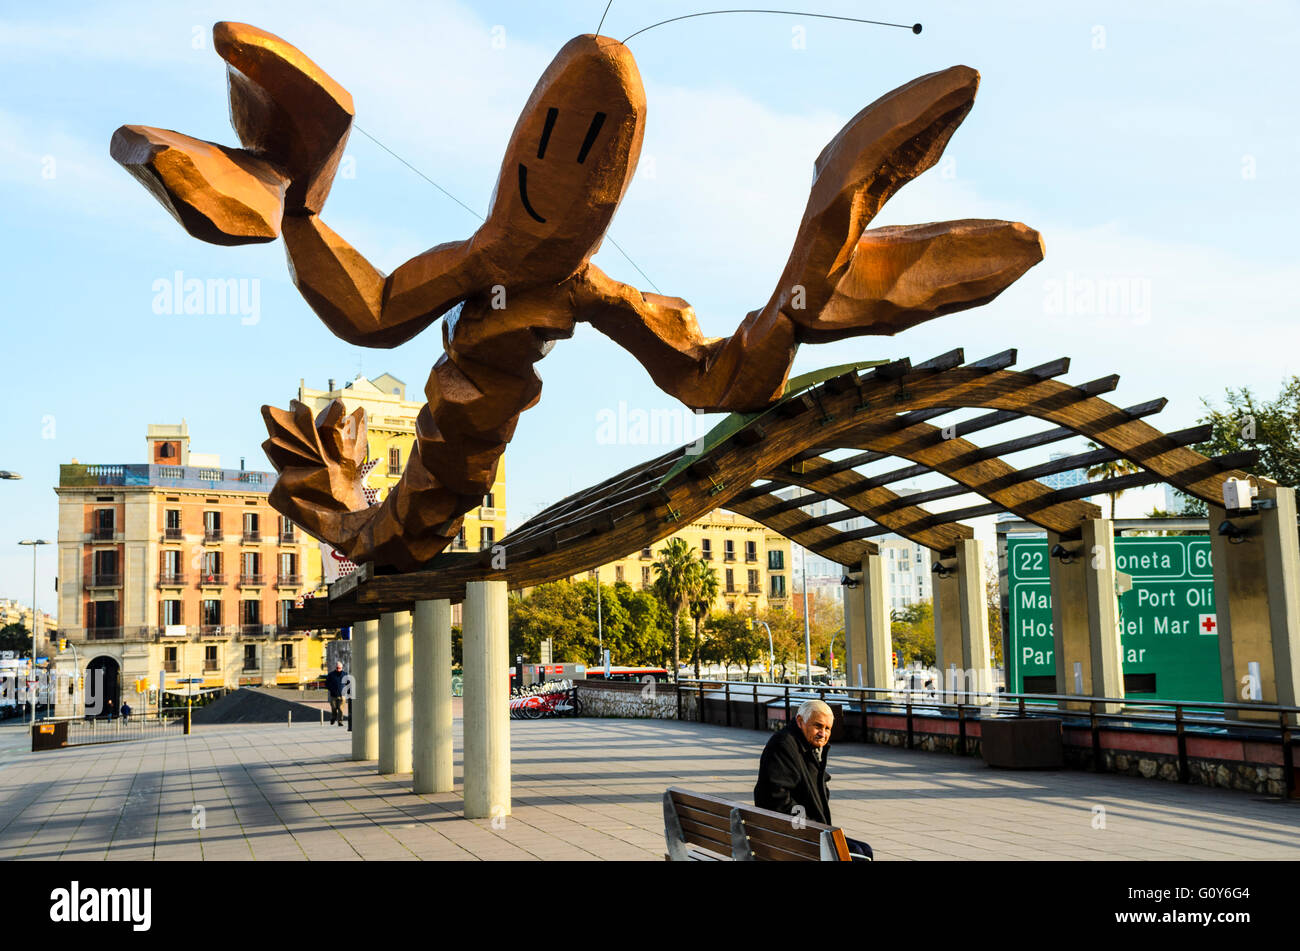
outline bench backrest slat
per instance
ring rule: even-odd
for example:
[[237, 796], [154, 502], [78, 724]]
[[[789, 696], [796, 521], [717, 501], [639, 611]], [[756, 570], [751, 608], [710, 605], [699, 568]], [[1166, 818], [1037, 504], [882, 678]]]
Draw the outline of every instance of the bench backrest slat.
[[743, 852], [745, 842], [752, 860], [851, 861], [842, 830], [836, 827], [752, 806], [735, 804], [732, 814], [732, 830], [733, 852]]
[[670, 859], [683, 860], [690, 857], [688, 846], [696, 846], [729, 858], [732, 852], [732, 840], [730, 818], [733, 802], [672, 787], [664, 793], [663, 804], [665, 820], [665, 831]]

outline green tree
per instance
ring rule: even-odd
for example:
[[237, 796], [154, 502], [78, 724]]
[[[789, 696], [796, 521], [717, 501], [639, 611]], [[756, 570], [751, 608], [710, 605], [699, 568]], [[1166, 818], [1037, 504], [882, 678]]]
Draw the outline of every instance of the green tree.
[[[1087, 469], [1086, 474], [1090, 480], [1100, 480], [1103, 489], [1110, 499], [1110, 518], [1114, 519], [1117, 500], [1124, 493], [1124, 489], [1105, 490], [1105, 483], [1121, 476], [1139, 472], [1139, 467], [1123, 457], [1099, 463]], [[1087, 445], [1089, 449], [1100, 450], [1105, 448], [1094, 442], [1089, 441]]]
[[933, 604], [929, 600], [914, 603], [903, 609], [897, 609], [892, 612], [891, 634], [893, 644], [899, 655], [900, 664], [905, 666], [917, 661], [927, 668], [935, 665], [936, 653]]
[[696, 679], [700, 679], [700, 663], [701, 641], [700, 634], [701, 622], [709, 615], [718, 596], [720, 587], [717, 572], [711, 565], [699, 558], [694, 563], [692, 588], [689, 609], [694, 622], [694, 670]]
[[688, 610], [697, 583], [696, 558], [694, 551], [682, 538], [672, 538], [660, 552], [660, 558], [653, 566], [656, 576], [652, 588], [668, 608], [672, 621], [672, 677], [677, 681], [680, 664], [680, 625], [681, 615]]
[[31, 632], [24, 625], [15, 622], [4, 625], [0, 630], [0, 651], [14, 651], [17, 658], [30, 658], [32, 649]]
[[[1300, 486], [1300, 420], [1300, 375], [1294, 375], [1285, 381], [1278, 396], [1272, 401], [1259, 399], [1247, 388], [1225, 390], [1227, 408], [1220, 410], [1207, 399], [1201, 400], [1208, 413], [1197, 420], [1212, 426], [1209, 439], [1192, 447], [1204, 455], [1213, 456], [1254, 449], [1259, 451], [1259, 460], [1254, 466], [1243, 467], [1252, 474], [1265, 477], [1285, 486]], [[1204, 501], [1179, 493], [1183, 503], [1180, 515], [1207, 515]]]

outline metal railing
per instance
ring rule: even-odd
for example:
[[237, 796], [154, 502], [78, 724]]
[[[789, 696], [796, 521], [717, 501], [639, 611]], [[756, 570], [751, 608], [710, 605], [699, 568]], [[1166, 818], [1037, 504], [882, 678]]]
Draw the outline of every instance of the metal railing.
[[119, 573], [94, 573], [85, 579], [85, 588], [114, 587], [122, 586], [122, 575]]
[[224, 573], [205, 572], [200, 574], [199, 579], [200, 586], [217, 585], [224, 585], [226, 581]]
[[239, 582], [240, 586], [263, 586], [264, 578], [263, 574], [245, 573], [241, 573]]
[[159, 575], [157, 587], [167, 587], [184, 586], [186, 575], [182, 572], [164, 572]]
[[114, 539], [116, 532], [115, 526], [97, 526], [92, 529], [91, 536], [93, 541], [111, 541]]
[[242, 542], [244, 544], [250, 544], [259, 543], [263, 540], [260, 531], [243, 531]]
[[294, 587], [301, 586], [303, 577], [299, 574], [280, 574], [277, 576], [276, 587]]
[[[164, 708], [161, 718], [156, 711], [149, 714], [134, 714], [127, 718], [113, 717], [58, 718], [67, 722], [67, 747], [171, 736], [179, 736], [185, 734], [185, 707]], [[41, 724], [49, 724], [60, 720], [41, 720]]]
[[297, 543], [298, 537], [295, 532], [280, 532], [278, 536], [278, 544], [283, 545], [292, 545]]
[[182, 528], [165, 527], [163, 532], [162, 541], [166, 542], [171, 541], [182, 541], [183, 537]]
[[204, 543], [220, 543], [224, 541], [224, 535], [222, 529], [205, 529], [204, 538]]
[[[693, 689], [697, 696], [697, 720], [703, 720], [705, 699], [723, 699], [726, 725], [733, 725], [733, 700], [753, 703], [754, 729], [767, 729], [766, 716], [759, 717], [760, 704], [765, 711], [775, 703], [784, 706], [784, 722], [791, 723], [799, 702], [812, 698], [857, 705], [857, 724], [866, 742], [869, 714], [901, 714], [906, 716], [906, 748], [913, 749], [916, 731], [914, 719], [919, 713], [958, 719], [958, 753], [969, 754], [966, 724], [987, 719], [1041, 717], [1059, 718], [1064, 726], [1089, 729], [1091, 740], [1091, 768], [1099, 773], [1107, 770], [1100, 736], [1103, 727], [1175, 734], [1180, 783], [1190, 783], [1189, 732], [1193, 737], [1219, 736], [1281, 745], [1283, 778], [1287, 799], [1297, 796], [1294, 743], [1300, 707], [1252, 702], [1175, 701], [1051, 694], [1019, 694], [958, 690], [943, 686], [936, 689], [877, 688], [681, 678], [677, 685], [678, 718], [682, 718], [682, 695]], [[1233, 711], [1250, 711], [1252, 719], [1227, 717]]]

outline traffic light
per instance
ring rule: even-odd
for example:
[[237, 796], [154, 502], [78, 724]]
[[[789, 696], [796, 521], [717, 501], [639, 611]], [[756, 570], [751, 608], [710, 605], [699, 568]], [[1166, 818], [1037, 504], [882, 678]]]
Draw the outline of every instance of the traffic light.
[[141, 678], [136, 680], [136, 690], [137, 694], [143, 694], [148, 691], [149, 687], [147, 678]]
[[892, 659], [892, 666], [897, 669], [898, 666], [898, 656], [897, 651], [891, 651]]
[[61, 652], [66, 651], [68, 642], [66, 638], [60, 638], [58, 650]]
[[752, 618], [746, 617], [745, 620], [746, 629], [749, 631], [753, 631], [754, 627]]

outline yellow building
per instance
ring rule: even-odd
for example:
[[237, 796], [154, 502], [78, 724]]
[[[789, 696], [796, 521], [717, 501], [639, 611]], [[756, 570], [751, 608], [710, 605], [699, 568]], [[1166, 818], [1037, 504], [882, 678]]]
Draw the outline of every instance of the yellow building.
[[[369, 475], [367, 486], [379, 489], [380, 500], [398, 482], [413, 448], [416, 418], [424, 403], [406, 400], [406, 385], [400, 380], [386, 373], [371, 380], [361, 375], [339, 388], [329, 379], [327, 390], [312, 390], [300, 379], [297, 399], [309, 407], [314, 415], [320, 414], [334, 399], [341, 399], [349, 414], [362, 407], [366, 416], [368, 458], [380, 460]], [[460, 536], [451, 547], [452, 551], [488, 548], [505, 535], [505, 462], [502, 458], [491, 492], [485, 496], [481, 506], [467, 513]]]
[[680, 537], [718, 573], [719, 589], [716, 609], [743, 612], [790, 608], [790, 541], [748, 517], [721, 510], [716, 510], [664, 539], [625, 558], [610, 563], [586, 574], [608, 585], [623, 581], [638, 589], [649, 590], [655, 578], [654, 563], [670, 538]]

